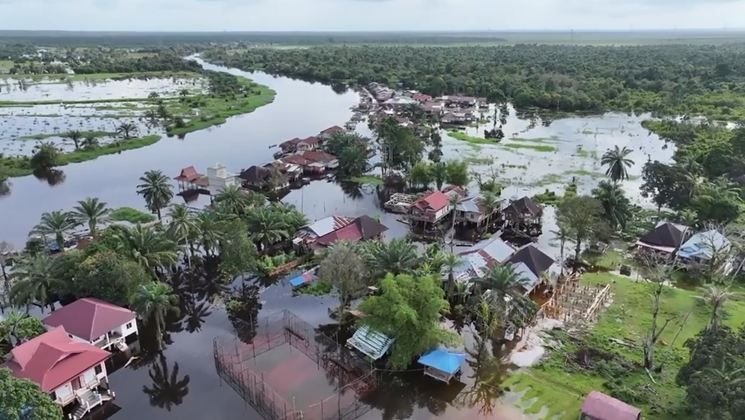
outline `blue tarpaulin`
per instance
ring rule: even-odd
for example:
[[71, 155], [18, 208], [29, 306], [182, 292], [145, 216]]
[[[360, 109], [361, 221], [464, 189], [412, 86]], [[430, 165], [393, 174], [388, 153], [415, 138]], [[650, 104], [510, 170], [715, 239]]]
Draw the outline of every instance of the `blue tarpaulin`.
[[458, 353], [450, 352], [442, 348], [438, 348], [427, 353], [419, 358], [418, 363], [431, 368], [453, 375], [460, 370], [462, 364], [465, 360], [465, 353]]
[[317, 278], [313, 270], [301, 274], [291, 279], [290, 283], [293, 288], [296, 288], [308, 284], [312, 282]]

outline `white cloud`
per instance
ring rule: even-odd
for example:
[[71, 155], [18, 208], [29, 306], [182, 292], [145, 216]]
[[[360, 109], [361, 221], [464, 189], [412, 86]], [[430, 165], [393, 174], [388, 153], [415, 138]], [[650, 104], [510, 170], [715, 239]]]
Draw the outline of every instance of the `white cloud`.
[[259, 31], [276, 30], [453, 30], [586, 29], [612, 30], [617, 29], [713, 28], [745, 26], [745, 0], [425, 0], [0, 0], [0, 11], [5, 29], [125, 30], [163, 30], [178, 31], [201, 30], [219, 31], [226, 30]]

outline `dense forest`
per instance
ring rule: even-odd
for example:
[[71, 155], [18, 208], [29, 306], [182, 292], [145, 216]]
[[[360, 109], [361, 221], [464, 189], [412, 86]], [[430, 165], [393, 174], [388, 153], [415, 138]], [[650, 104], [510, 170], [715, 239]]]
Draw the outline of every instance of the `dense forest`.
[[372, 81], [419, 90], [432, 95], [459, 93], [486, 97], [493, 101], [511, 100], [517, 107], [535, 107], [564, 111], [600, 111], [604, 110], [651, 111], [663, 114], [700, 114], [723, 119], [745, 119], [745, 44], [699, 46], [689, 45], [602, 47], [558, 45], [479, 46], [449, 47], [385, 46], [317, 47], [298, 49], [278, 49], [260, 48], [237, 50], [218, 48], [206, 52], [208, 58], [246, 69], [258, 69], [273, 73], [332, 84], [361, 85]]

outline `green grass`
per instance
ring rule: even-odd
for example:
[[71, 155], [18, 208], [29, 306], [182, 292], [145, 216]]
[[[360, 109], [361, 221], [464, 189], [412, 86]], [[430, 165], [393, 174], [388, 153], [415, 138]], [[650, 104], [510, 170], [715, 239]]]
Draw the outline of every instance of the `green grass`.
[[544, 144], [517, 143], [506, 143], [501, 145], [505, 147], [513, 149], [528, 149], [546, 153], [556, 152], [556, 147], [550, 145]]
[[363, 176], [353, 177], [348, 180], [354, 183], [361, 184], [365, 184], [374, 186], [378, 186], [383, 185], [383, 181], [381, 177], [373, 175], [361, 175]]
[[109, 216], [110, 220], [119, 222], [124, 221], [129, 222], [135, 224], [139, 223], [144, 224], [149, 223], [155, 221], [156, 217], [154, 215], [147, 213], [141, 211], [130, 207], [120, 207], [112, 211]]
[[600, 178], [605, 177], [605, 174], [602, 172], [597, 172], [584, 169], [574, 169], [576, 170], [572, 170], [566, 171], [564, 173], [565, 175], [574, 176], [586, 176]]
[[319, 280], [318, 280], [308, 285], [297, 289], [298, 293], [303, 294], [317, 296], [321, 296], [330, 294], [333, 288], [332, 284]]
[[495, 141], [481, 137], [471, 136], [463, 132], [454, 130], [447, 130], [447, 134], [454, 139], [466, 142], [473, 144], [498, 144]]
[[75, 74], [72, 75], [68, 74], [22, 74], [10, 75], [10, 78], [17, 79], [30, 79], [35, 82], [52, 83], [64, 83], [68, 81], [92, 81], [123, 80], [137, 78], [196, 78], [201, 76], [197, 73], [181, 71], [155, 71], [151, 72], [131, 72], [125, 73], [121, 72], [111, 73]]
[[[649, 328], [651, 319], [650, 285], [605, 273], [585, 274], [582, 279], [583, 284], [597, 285], [612, 284], [613, 302], [586, 335], [585, 344], [609, 354], [635, 366], [619, 377], [613, 378], [618, 384], [613, 384], [613, 388], [631, 395], [641, 395], [645, 400], [635, 403], [645, 412], [645, 418], [666, 419], [681, 418], [672, 411], [683, 405], [685, 391], [675, 383], [675, 375], [688, 358], [688, 350], [683, 346], [686, 340], [693, 337], [708, 323], [710, 309], [696, 297], [700, 292], [667, 287], [663, 292], [661, 312], [658, 318], [659, 325], [669, 318], [675, 318], [663, 333], [656, 349], [656, 361], [663, 366], [662, 372], [653, 374], [657, 383], [653, 384], [641, 367], [642, 357], [641, 343]], [[525, 392], [519, 404], [526, 412], [537, 413], [544, 407], [559, 419], [576, 419], [584, 396], [592, 389], [612, 393], [608, 380], [598, 372], [572, 368], [567, 361], [568, 354], [578, 344], [566, 341], [561, 349], [555, 350], [537, 366], [515, 372], [506, 382], [515, 392]], [[725, 307], [725, 323], [738, 328], [745, 322], [745, 302], [733, 298]], [[610, 339], [620, 339], [634, 343], [636, 347], [631, 348], [615, 343]], [[647, 388], [653, 389], [653, 393], [644, 393]]]
[[0, 74], [7, 74], [13, 66], [14, 65], [13, 61], [9, 60], [0, 60]]
[[586, 150], [579, 147], [578, 147], [574, 155], [580, 157], [580, 158], [597, 160], [598, 159], [598, 155], [596, 150]]
[[[69, 132], [62, 132], [58, 133], [42, 133], [20, 137], [21, 140], [42, 140], [54, 137], [63, 137]], [[88, 136], [92, 136], [96, 138], [107, 137], [117, 134], [113, 132], [101, 131], [80, 131], [82, 139], [86, 138]]]

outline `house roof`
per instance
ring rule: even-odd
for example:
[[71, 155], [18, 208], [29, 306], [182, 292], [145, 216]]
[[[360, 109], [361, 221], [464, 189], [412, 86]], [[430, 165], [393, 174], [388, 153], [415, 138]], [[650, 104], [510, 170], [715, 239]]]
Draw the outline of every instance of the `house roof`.
[[524, 289], [525, 293], [530, 293], [540, 281], [539, 277], [534, 273], [530, 269], [525, 263], [521, 262], [517, 263], [513, 263], [512, 266], [514, 272], [520, 276], [520, 286]]
[[245, 170], [240, 173], [239, 178], [240, 178], [250, 183], [262, 183], [266, 181], [271, 178], [271, 170], [267, 168], [256, 166], [252, 166]]
[[727, 249], [730, 245], [730, 241], [716, 230], [712, 230], [704, 232], [696, 233], [682, 245], [678, 251], [678, 256], [682, 258], [695, 258], [707, 260], [711, 259], [716, 253]]
[[449, 197], [444, 193], [440, 191], [435, 191], [417, 200], [413, 205], [419, 209], [424, 211], [428, 210], [436, 212], [448, 206], [449, 202]]
[[281, 143], [280, 142], [279, 147], [282, 149], [292, 149], [296, 147], [297, 145], [301, 140], [300, 138], [294, 138]]
[[321, 151], [306, 151], [299, 154], [298, 155], [307, 160], [311, 162], [326, 163], [330, 162], [337, 159], [334, 155]]
[[641, 410], [624, 402], [600, 392], [596, 391], [591, 391], [586, 398], [581, 409], [581, 413], [594, 419], [603, 420], [638, 420], [641, 416]]
[[73, 341], [69, 336], [65, 328], [60, 326], [17, 346], [11, 350], [10, 360], [5, 364], [16, 377], [27, 379], [38, 384], [43, 392], [50, 392], [75, 378], [85, 371], [107, 359], [111, 354], [90, 344]]
[[310, 164], [312, 162], [305, 158], [300, 155], [292, 155], [284, 157], [280, 160], [288, 164], [292, 164], [300, 166], [306, 166]]
[[300, 140], [297, 144], [303, 143], [311, 145], [318, 145], [321, 141], [318, 137], [312, 136], [311, 136], [304, 139]]
[[508, 261], [514, 264], [524, 263], [527, 268], [534, 274], [538, 276], [552, 266], [556, 261], [531, 244], [529, 244], [519, 249]]
[[354, 333], [352, 337], [347, 340], [347, 344], [361, 352], [373, 360], [378, 360], [386, 353], [393, 343], [394, 340], [386, 335], [372, 329], [366, 326], [362, 326]]
[[388, 230], [388, 228], [369, 216], [364, 215], [357, 218], [351, 223], [339, 229], [329, 233], [321, 237], [317, 240], [318, 245], [329, 246], [338, 241], [344, 240], [353, 242], [369, 240], [376, 237], [382, 233]]
[[44, 324], [52, 327], [63, 326], [70, 333], [80, 338], [91, 341], [122, 325], [134, 320], [137, 316], [133, 311], [93, 298], [83, 298], [69, 304], [53, 312], [42, 320]]
[[178, 181], [192, 182], [196, 181], [205, 175], [198, 173], [194, 166], [191, 166], [181, 169], [180, 174], [173, 178]]
[[654, 247], [662, 247], [675, 249], [679, 247], [688, 228], [685, 226], [676, 224], [669, 222], [660, 222], [653, 230], [642, 236], [639, 240], [643, 245], [646, 244], [651, 245]]
[[489, 268], [493, 267], [494, 265], [501, 264], [508, 260], [515, 252], [514, 248], [505, 242], [500, 237], [496, 237], [489, 241], [478, 245], [461, 254], [463, 257], [462, 261], [455, 270], [457, 278], [461, 280], [467, 280], [473, 278], [479, 278], [484, 276]]
[[311, 233], [317, 237], [321, 237], [340, 229], [352, 223], [356, 219], [340, 216], [331, 216], [318, 220], [313, 223], [306, 226], [300, 230]]
[[532, 217], [536, 217], [541, 215], [543, 211], [540, 205], [536, 203], [528, 197], [523, 197], [519, 199], [514, 201], [513, 201], [505, 208], [504, 212], [508, 214], [515, 215], [528, 215]]
[[345, 131], [343, 128], [335, 125], [323, 130], [318, 134], [322, 136], [327, 136], [332, 135], [336, 133], [340, 133]]
[[465, 360], [466, 355], [463, 353], [454, 353], [441, 348], [437, 348], [423, 355], [418, 359], [418, 363], [435, 369], [442, 372], [452, 375], [459, 371], [462, 364]]

